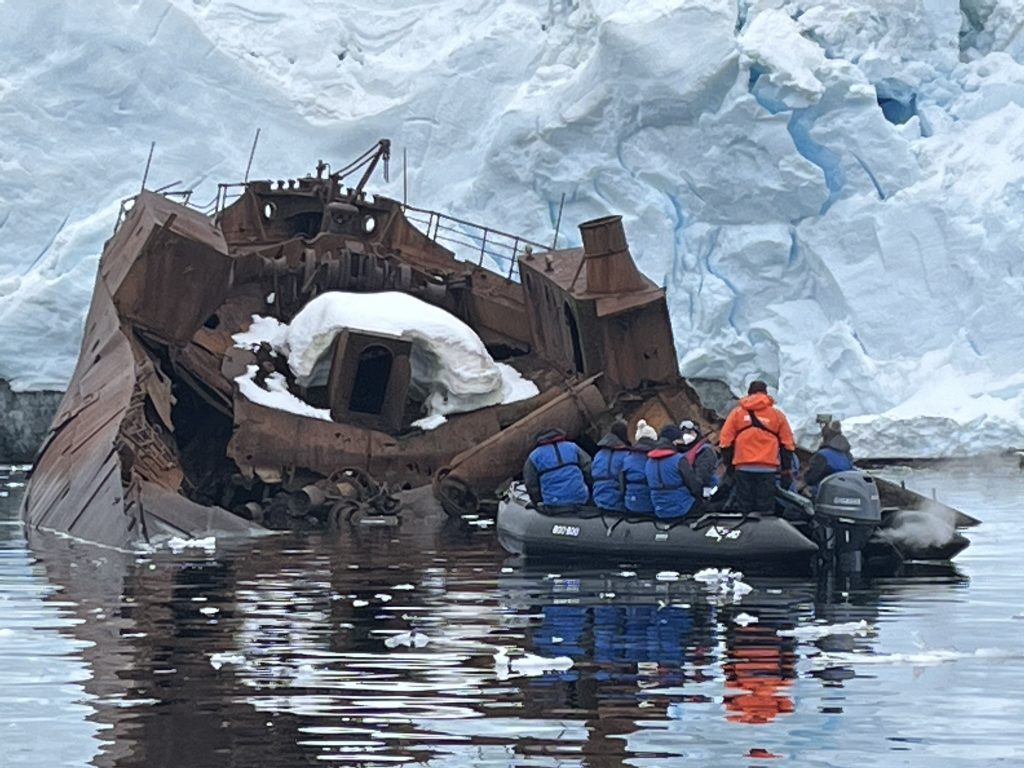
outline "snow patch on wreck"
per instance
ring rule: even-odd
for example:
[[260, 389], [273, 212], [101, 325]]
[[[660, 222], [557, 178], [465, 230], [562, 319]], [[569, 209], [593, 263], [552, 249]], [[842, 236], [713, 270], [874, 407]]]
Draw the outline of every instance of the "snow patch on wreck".
[[[411, 424], [427, 430], [444, 423], [444, 416], [528, 399], [540, 393], [536, 385], [507, 364], [496, 363], [476, 331], [450, 313], [407, 294], [392, 291], [366, 294], [333, 291], [313, 298], [287, 325], [273, 318], [255, 315], [248, 330], [233, 336], [236, 346], [247, 349], [265, 343], [285, 357], [297, 384], [306, 388], [326, 385], [329, 377], [334, 346], [340, 333], [351, 330], [410, 341], [410, 396], [421, 402], [425, 415]], [[315, 408], [290, 392], [281, 374], [269, 375], [265, 389], [256, 385], [257, 366], [250, 366], [247, 373], [235, 379], [245, 396], [266, 406], [330, 421], [330, 409]]]

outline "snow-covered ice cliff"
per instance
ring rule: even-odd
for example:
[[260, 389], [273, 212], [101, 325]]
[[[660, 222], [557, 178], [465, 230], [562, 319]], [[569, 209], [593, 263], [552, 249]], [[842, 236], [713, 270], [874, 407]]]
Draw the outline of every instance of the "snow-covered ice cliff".
[[395, 142], [392, 182], [375, 188], [401, 198], [401, 151], [409, 153], [409, 200], [542, 240], [550, 239], [560, 196], [566, 194], [562, 243], [577, 236], [570, 224], [611, 212], [624, 214], [632, 249], [643, 271], [667, 287], [684, 375], [725, 379], [737, 390], [757, 375], [779, 385], [779, 400], [807, 435], [819, 410], [844, 418], [858, 455], [944, 455], [1024, 445], [1024, 259], [1024, 6], [1016, 0], [725, 0], [394, 2], [303, 0], [285, 4], [268, 0], [130, 0], [99, 4], [7, 1], [0, 4], [0, 372], [17, 390], [61, 386], [72, 370], [99, 251], [112, 229], [119, 199], [137, 191], [150, 141], [157, 143], [149, 187], [178, 183], [211, 198], [217, 182], [241, 179], [255, 128], [263, 128], [252, 176], [286, 179], [311, 170], [317, 158], [346, 161], [384, 135]]

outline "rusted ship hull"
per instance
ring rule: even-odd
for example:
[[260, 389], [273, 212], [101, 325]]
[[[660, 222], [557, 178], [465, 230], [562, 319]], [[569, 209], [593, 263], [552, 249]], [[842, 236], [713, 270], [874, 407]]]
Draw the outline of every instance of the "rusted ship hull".
[[[581, 224], [584, 247], [555, 251], [517, 237], [363, 193], [367, 172], [354, 190], [341, 184], [342, 172], [324, 175], [322, 164], [313, 178], [222, 187], [211, 213], [147, 191], [137, 196], [103, 252], [76, 370], [39, 456], [22, 509], [28, 525], [122, 548], [166, 534], [193, 537], [215, 532], [252, 533], [319, 509], [321, 523], [371, 496], [377, 504], [388, 490], [430, 484], [452, 513], [476, 505], [522, 465], [538, 428], [556, 426], [593, 438], [616, 416], [662, 423], [690, 417], [717, 430], [721, 419], [701, 405], [696, 393], [680, 378], [663, 290], [641, 275], [632, 262], [618, 217]], [[412, 426], [418, 402], [409, 394], [409, 341], [365, 333], [341, 333], [332, 347], [327, 383], [313, 387], [288, 378], [288, 387], [308, 402], [331, 411], [327, 421], [263, 406], [241, 395], [237, 379], [255, 366], [258, 376], [281, 374], [281, 359], [237, 346], [232, 336], [249, 328], [255, 314], [289, 322], [310, 300], [327, 291], [376, 292], [404, 292], [445, 310], [472, 328], [496, 359], [504, 359], [539, 387], [537, 397], [448, 416], [448, 422], [429, 432]], [[370, 353], [387, 356], [386, 373], [363, 374], [362, 360]], [[444, 243], [446, 233], [454, 243], [471, 244], [473, 260], [459, 259]], [[372, 406], [355, 403], [355, 392], [373, 390]]]

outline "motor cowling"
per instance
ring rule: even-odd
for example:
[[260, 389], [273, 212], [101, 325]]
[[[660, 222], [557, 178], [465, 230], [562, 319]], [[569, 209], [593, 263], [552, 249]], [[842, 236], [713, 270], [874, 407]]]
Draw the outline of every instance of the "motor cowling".
[[852, 470], [832, 474], [821, 481], [814, 499], [815, 520], [822, 538], [822, 554], [832, 559], [837, 570], [841, 572], [859, 572], [862, 567], [862, 551], [881, 520], [881, 503], [878, 487], [871, 475], [861, 471]]

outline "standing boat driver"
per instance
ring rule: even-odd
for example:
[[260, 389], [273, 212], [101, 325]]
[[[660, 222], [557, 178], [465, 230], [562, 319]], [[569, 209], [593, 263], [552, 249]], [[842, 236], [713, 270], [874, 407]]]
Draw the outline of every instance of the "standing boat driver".
[[593, 502], [599, 509], [616, 512], [625, 512], [625, 483], [623, 474], [624, 464], [630, 449], [628, 441], [628, 426], [624, 420], [617, 420], [611, 426], [608, 433], [600, 440], [592, 462]]
[[770, 514], [774, 511], [774, 500], [777, 475], [781, 474], [781, 487], [789, 487], [792, 481], [792, 458], [795, 448], [792, 431], [784, 413], [774, 406], [774, 400], [767, 392], [767, 384], [761, 380], [755, 380], [748, 386], [748, 393], [730, 413], [720, 433], [720, 444], [725, 464], [733, 474], [737, 507], [740, 512]]
[[571, 507], [587, 504], [590, 497], [589, 488], [591, 457], [577, 445], [568, 439], [561, 429], [551, 428], [539, 432], [535, 437], [536, 447], [532, 450], [523, 466], [523, 480], [530, 498], [534, 505], [542, 504], [547, 507]]
[[692, 510], [699, 510], [702, 496], [702, 488], [693, 469], [684, 455], [677, 451], [682, 445], [682, 432], [674, 423], [662, 428], [659, 438], [653, 450], [648, 453], [645, 471], [655, 514], [660, 519], [671, 519], [683, 517]]
[[624, 503], [627, 512], [642, 515], [651, 515], [655, 512], [647, 481], [646, 472], [647, 454], [656, 447], [657, 433], [644, 419], [640, 419], [635, 430], [634, 441], [624, 461], [623, 472], [625, 491]]
[[680, 423], [681, 441], [687, 461], [693, 469], [702, 487], [702, 498], [707, 498], [714, 494], [718, 486], [717, 470], [719, 463], [719, 455], [715, 448], [703, 435], [699, 426], [691, 420], [687, 419]]
[[854, 465], [848, 440], [841, 432], [841, 423], [836, 420], [829, 420], [821, 427], [821, 444], [817, 452], [813, 454], [809, 461], [804, 475], [803, 482], [813, 498], [821, 481], [830, 475], [842, 471], [852, 470]]

